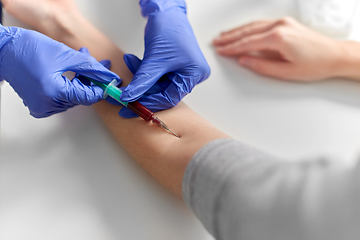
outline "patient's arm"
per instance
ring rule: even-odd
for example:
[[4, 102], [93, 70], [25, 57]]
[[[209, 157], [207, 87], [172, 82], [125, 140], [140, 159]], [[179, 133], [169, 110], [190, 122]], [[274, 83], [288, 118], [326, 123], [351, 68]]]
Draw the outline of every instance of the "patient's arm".
[[[121, 118], [118, 114], [121, 107], [103, 101], [94, 105], [96, 110], [106, 125], [118, 141], [131, 156], [147, 171], [167, 188], [180, 196], [182, 180], [186, 166], [196, 151], [210, 141], [220, 138], [227, 138], [228, 136], [217, 129], [208, 122], [182, 103], [171, 109], [156, 113], [156, 115], [168, 125], [170, 129], [179, 135], [179, 139], [155, 125], [146, 122], [139, 118], [127, 119]], [[95, 28], [76, 11], [72, 11], [72, 13], [65, 18], [56, 18], [51, 21], [51, 24], [41, 24], [35, 21], [33, 16], [30, 24], [44, 33], [55, 39], [63, 42], [73, 48], [87, 47], [92, 55], [99, 60], [106, 59], [110, 59], [112, 63], [112, 71], [116, 72], [123, 80], [124, 85], [128, 84], [132, 79], [132, 75], [126, 66], [123, 60], [123, 52], [117, 48], [114, 44]], [[37, 4], [42, 4], [39, 2], [54, 2], [61, 5], [61, 2], [69, 4], [70, 0], [47, 1], [49, 0], [36, 0]], [[29, 13], [35, 11], [34, 4], [25, 4]], [[17, 8], [8, 11], [17, 17]], [[61, 30], [62, 34], [58, 35], [56, 29]], [[32, 2], [28, 0], [22, 0], [25, 2]]]
[[218, 138], [226, 138], [227, 136], [197, 114], [184, 104], [182, 103], [172, 109], [163, 111], [155, 114], [161, 119], [168, 124], [170, 128], [180, 136], [179, 139], [156, 126], [147, 123], [143, 120], [138, 118], [134, 119], [126, 119], [122, 118], [117, 115], [119, 108], [118, 106], [111, 105], [106, 102], [102, 102], [95, 105], [95, 108], [107, 126], [114, 135], [118, 141], [133, 158], [146, 170], [166, 187], [181, 197], [181, 184], [183, 175], [187, 164], [197, 150], [207, 143]]

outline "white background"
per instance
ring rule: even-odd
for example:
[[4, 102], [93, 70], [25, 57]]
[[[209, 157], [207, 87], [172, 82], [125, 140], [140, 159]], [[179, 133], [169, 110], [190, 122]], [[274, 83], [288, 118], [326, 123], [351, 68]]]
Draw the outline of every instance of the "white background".
[[[2, 88], [1, 142], [0, 169], [0, 240], [54, 240], [63, 239], [72, 240], [85, 239], [89, 240], [142, 239], [192, 239], [196, 240], [211, 239], [199, 222], [183, 203], [161, 186], [134, 162], [114, 140], [91, 107], [78, 107], [46, 119], [33, 119], [19, 97], [6, 83]], [[234, 59], [221, 58], [214, 51], [210, 41], [221, 32], [256, 19], [281, 17], [287, 15], [298, 17], [295, 1], [285, 0], [224, 0], [218, 1], [188, 0], [188, 15], [200, 45], [212, 69], [211, 77], [195, 89], [185, 100], [187, 104], [219, 128], [235, 138], [279, 157], [291, 160], [325, 156], [351, 164], [359, 152], [360, 140], [360, 83], [338, 79], [312, 84], [289, 83], [256, 75], [238, 66]], [[81, 12], [126, 52], [142, 56], [143, 50], [143, 29], [146, 22], [141, 16], [137, 1], [105, 0], [78, 0]], [[17, 21], [6, 15], [5, 25], [19, 25]], [[350, 37], [357, 39], [356, 33]]]

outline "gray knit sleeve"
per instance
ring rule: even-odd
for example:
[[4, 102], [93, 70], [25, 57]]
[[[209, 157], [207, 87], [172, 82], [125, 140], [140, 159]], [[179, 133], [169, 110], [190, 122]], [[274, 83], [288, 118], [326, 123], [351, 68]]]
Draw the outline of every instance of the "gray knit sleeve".
[[231, 139], [219, 139], [208, 144], [196, 153], [187, 167], [183, 181], [183, 196], [187, 205], [196, 215], [211, 234], [218, 240], [232, 240], [236, 239], [257, 240], [270, 240], [325, 239], [329, 240], [342, 239], [360, 239], [360, 183], [359, 166], [347, 169], [323, 160], [293, 162], [283, 161]]

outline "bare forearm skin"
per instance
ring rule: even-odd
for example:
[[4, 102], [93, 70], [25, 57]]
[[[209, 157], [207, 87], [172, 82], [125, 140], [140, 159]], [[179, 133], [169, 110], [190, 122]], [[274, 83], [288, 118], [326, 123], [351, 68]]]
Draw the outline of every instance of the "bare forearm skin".
[[132, 119], [125, 119], [118, 116], [117, 113], [120, 107], [103, 102], [95, 104], [95, 108], [106, 125], [118, 141], [130, 155], [137, 162], [156, 179], [167, 188], [181, 197], [181, 184], [185, 169], [187, 164], [195, 153], [198, 150], [207, 143], [215, 139], [228, 137], [197, 114], [184, 104], [182, 103], [171, 109], [159, 112], [156, 115], [161, 119], [168, 124], [170, 128], [180, 136], [180, 140], [157, 126], [138, 118]]
[[360, 44], [359, 42], [351, 41], [343, 41], [339, 42], [339, 48], [341, 49], [341, 53], [338, 60], [337, 61], [337, 68], [335, 76], [340, 77], [344, 77], [357, 80], [360, 80]]
[[[156, 115], [168, 125], [170, 129], [177, 133], [181, 138], [177, 138], [158, 126], [147, 122], [139, 118], [126, 119], [117, 115], [122, 106], [111, 105], [105, 101], [101, 101], [93, 106], [107, 127], [117, 140], [136, 162], [137, 162], [158, 181], [171, 191], [181, 197], [182, 193], [182, 180], [187, 164], [198, 150], [210, 141], [221, 138], [228, 138], [228, 136], [217, 129], [212, 125], [193, 111], [183, 103], [171, 109], [156, 113]], [[51, 32], [44, 31], [44, 33], [62, 42], [75, 49], [82, 47], [87, 47], [92, 55], [99, 60], [106, 59], [110, 59], [112, 63], [111, 70], [117, 73], [123, 81], [123, 86], [127, 85], [131, 80], [133, 75], [128, 69], [123, 60], [123, 52], [118, 48], [106, 37], [86, 20], [80, 16], [74, 16], [70, 24], [63, 22], [58, 23], [61, 27], [63, 34], [60, 36], [51, 36]]]

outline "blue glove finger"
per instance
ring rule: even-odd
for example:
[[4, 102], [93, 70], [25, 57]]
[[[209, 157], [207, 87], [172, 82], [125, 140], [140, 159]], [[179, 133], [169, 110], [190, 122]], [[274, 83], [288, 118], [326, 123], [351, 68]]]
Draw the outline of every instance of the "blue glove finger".
[[68, 94], [69, 101], [70, 101], [74, 104], [78, 105], [79, 104], [89, 106], [103, 99], [103, 91], [100, 87], [96, 86], [88, 86], [83, 84], [79, 79], [75, 78], [69, 83], [69, 87], [70, 91]]
[[56, 112], [55, 110], [46, 112], [47, 113], [42, 113], [36, 112], [32, 110], [30, 110], [30, 115], [34, 117], [35, 118], [39, 118], [37, 119], [44, 118], [45, 118], [55, 114], [63, 112], [70, 108], [74, 107], [72, 105], [71, 107], [59, 109], [56, 109]]
[[[134, 74], [137, 72], [141, 64], [142, 60], [139, 59], [139, 58], [132, 54], [125, 54], [124, 56], [124, 60], [129, 70]], [[161, 77], [156, 84], [155, 84], [145, 93], [143, 93], [149, 95], [152, 94], [157, 93], [167, 88], [170, 83], [170, 81], [165, 75]]]
[[[148, 107], [151, 111], [156, 112], [162, 110], [171, 108], [177, 105], [193, 88], [186, 84], [191, 84], [195, 81], [188, 80], [181, 76], [177, 74], [173, 73], [169, 73], [161, 78], [154, 86], [150, 89], [139, 99], [137, 101], [141, 102], [144, 106]], [[138, 116], [133, 114], [132, 114], [130, 110], [124, 108], [120, 110], [119, 115], [123, 117], [128, 118]]]
[[[171, 108], [178, 104], [178, 103], [187, 93], [182, 91], [174, 82], [171, 82], [164, 92], [160, 92], [153, 94], [149, 95], [145, 94], [141, 98], [137, 100], [139, 102], [145, 106], [150, 110], [153, 112], [157, 112], [162, 110]], [[129, 118], [136, 117], [137, 115], [127, 108], [122, 108], [119, 113], [119, 115], [125, 118]]]
[[[95, 85], [92, 82], [85, 77], [84, 77], [81, 75], [77, 73], [75, 74], [75, 78], [79, 79], [82, 83], [88, 86]], [[90, 55], [90, 54], [89, 50], [85, 47], [83, 47], [79, 49], [79, 52], [81, 52], [85, 54]]]
[[89, 56], [91, 55], [88, 49], [89, 48], [83, 47], [82, 46], [79, 50], [79, 52], [81, 52]]
[[179, 88], [177, 89], [181, 89], [182, 93], [186, 93], [186, 94], [190, 93], [195, 86], [195, 85], [199, 83], [197, 81], [198, 77], [196, 76], [183, 76], [180, 74], [170, 73], [166, 76]]
[[[141, 60], [139, 58], [132, 54], [125, 54], [124, 56], [124, 60], [127, 66], [134, 75], [139, 68], [141, 64]], [[164, 76], [159, 79], [157, 83], [150, 88], [146, 93], [143, 94], [148, 95], [158, 93], [164, 89], [166, 89], [171, 83], [171, 81], [165, 76]], [[139, 116], [132, 111], [125, 107], [120, 110], [119, 115], [125, 118], [130, 118], [137, 117]], [[113, 99], [111, 99], [110, 103], [122, 105]], [[145, 97], [145, 101], [142, 101], [143, 105], [148, 105], [148, 101], [147, 103]], [[163, 102], [158, 102], [156, 103], [162, 106], [164, 106]], [[157, 104], [154, 102], [152, 102], [152, 105]], [[158, 111], [162, 109], [163, 108], [156, 110]], [[124, 88], [121, 89], [124, 91]], [[171, 107], [167, 107], [165, 108], [169, 108]]]
[[[30, 114], [31, 115], [36, 118], [42, 118], [50, 116], [54, 114], [66, 111], [68, 109], [78, 105], [72, 102], [69, 98], [68, 93], [75, 89], [68, 85], [72, 82], [64, 76], [59, 75], [59, 76], [52, 80], [56, 82], [61, 81], [66, 86], [61, 86], [61, 90], [57, 91], [54, 89], [50, 88], [46, 90], [52, 95], [50, 92], [55, 90], [57, 95], [57, 98], [50, 97], [51, 101], [49, 101], [49, 97], [45, 94], [38, 95], [35, 99], [34, 97], [30, 98], [25, 98], [23, 101], [25, 106], [28, 106]], [[62, 90], [66, 88], [66, 91]], [[39, 104], [41, 103], [47, 103], [45, 104]]]
[[139, 58], [132, 54], [125, 54], [124, 56], [124, 60], [129, 70], [135, 75], [139, 68], [141, 64], [142, 60], [139, 59]]
[[[86, 78], [81, 75], [78, 73], [76, 73], [75, 78], [77, 78], [84, 84], [89, 86], [93, 86], [94, 84]], [[99, 61], [99, 63], [109, 70], [110, 70], [111, 66], [111, 61], [106, 59], [104, 60]], [[90, 52], [89, 51], [86, 47], [83, 47], [78, 51], [85, 54], [89, 56], [90, 56]]]
[[[101, 89], [101, 93], [103, 97], [103, 90], [99, 87], [94, 84], [84, 77], [78, 74], [74, 77], [80, 78], [78, 79], [83, 83], [87, 85], [90, 85], [95, 87]], [[112, 68], [111, 67], [111, 61], [109, 60], [100, 60], [102, 61], [98, 62], [108, 69]], [[108, 96], [106, 99], [109, 103], [116, 105], [121, 105], [121, 104], [112, 98]], [[84, 53], [86, 54], [90, 54], [87, 48], [84, 47], [79, 50], [79, 51]], [[100, 98], [103, 99], [103, 98], [104, 97]]]
[[[72, 101], [74, 103], [80, 104], [81, 103], [84, 105], [90, 105], [94, 103], [103, 99], [103, 89], [98, 86], [94, 84], [83, 76], [79, 75], [81, 74], [76, 74], [75, 78], [72, 81], [73, 86], [75, 87], [75, 92], [71, 95], [73, 96]], [[100, 60], [102, 61], [98, 62], [108, 69], [112, 68], [111, 67], [111, 61], [109, 60]], [[90, 56], [90, 53], [87, 48], [83, 47], [78, 51]]]
[[[164, 101], [168, 101], [170, 105], [175, 106], [181, 99], [175, 97], [179, 96], [179, 92], [173, 91], [180, 88], [181, 93], [190, 93], [195, 86], [198, 82], [197, 81], [202, 78], [198, 76], [187, 76], [189, 75], [182, 76], [179, 74], [170, 73], [163, 76], [148, 90], [143, 95], [149, 95], [158, 93], [162, 91], [167, 94], [163, 94], [164, 98], [162, 100], [160, 105], [164, 105]], [[132, 54], [124, 54], [124, 60], [127, 66], [132, 73], [136, 73], [140, 66], [142, 61], [139, 58]], [[175, 87], [167, 89], [171, 82], [172, 81], [177, 87], [176, 89]], [[181, 94], [183, 97], [187, 94]], [[161, 96], [159, 96], [159, 100], [161, 100]], [[167, 96], [174, 96], [170, 97]], [[122, 110], [125, 111], [127, 110]]]
[[144, 95], [150, 95], [158, 93], [163, 91], [172, 83], [171, 79], [168, 78], [167, 75], [163, 75], [156, 83], [156, 84], [151, 87]]
[[[113, 79], [117, 79], [118, 81], [118, 85], [121, 81], [120, 78], [116, 74], [112, 72], [107, 69], [102, 65], [94, 58], [86, 53], [78, 52], [80, 51], [71, 54], [72, 61], [65, 61], [67, 64], [67, 66], [64, 66], [64, 70], [67, 71], [72, 71], [88, 77], [102, 83], [108, 83], [112, 81]], [[60, 57], [66, 58], [70, 57], [68, 56], [62, 56]]]
[[[136, 57], [135, 55], [129, 54], [125, 54], [124, 56], [124, 60], [129, 70], [134, 74], [135, 74], [140, 65], [141, 61], [141, 60]], [[109, 96], [106, 99], [106, 101], [114, 105], [118, 105], [122, 106], [122, 104], [117, 101]], [[108, 66], [106, 63], [106, 62], [101, 61], [99, 62], [105, 66], [105, 67], [110, 68], [111, 66], [112, 65]], [[137, 116], [136, 114], [131, 117], [135, 117]], [[125, 88], [121, 88], [122, 92], [124, 89]]]
[[110, 60], [104, 59], [106, 60], [102, 60], [98, 62], [103, 65], [105, 67], [110, 70], [110, 69], [112, 65]]
[[125, 87], [124, 91], [120, 97], [121, 101], [128, 102], [136, 101], [138, 99], [158, 81], [160, 77], [164, 75], [163, 69], [161, 69], [160, 65], [146, 60], [143, 60], [139, 68], [133, 78], [130, 84], [126, 87]]
[[[50, 116], [56, 113], [64, 112], [68, 109], [80, 104], [88, 106], [102, 100], [103, 90], [97, 86], [88, 86], [83, 84], [79, 79], [75, 78], [71, 81], [64, 76], [59, 76], [65, 84], [66, 91], [60, 91], [57, 98], [54, 98], [50, 104], [52, 105], [50, 109], [49, 106], [44, 107], [43, 105], [37, 104], [29, 104], [34, 107], [30, 108], [30, 113], [33, 117], [38, 118], [42, 118]], [[28, 105], [26, 101], [23, 102], [26, 107]], [[44, 97], [44, 102], [46, 99]], [[66, 99], [66, 101], [63, 100]]]
[[[117, 79], [118, 80], [117, 84], [121, 84], [121, 79], [114, 73], [108, 70], [109, 68], [110, 70], [111, 64], [108, 69], [104, 64], [97, 62], [97, 60], [91, 56], [89, 51], [87, 48], [83, 47], [78, 51], [79, 53], [84, 55], [88, 61], [84, 63], [84, 61], [77, 65], [75, 61], [71, 66], [67, 66], [68, 70], [69, 71], [73, 71], [79, 74], [90, 78], [99, 82], [106, 83], [110, 83], [113, 79]], [[89, 70], [85, 67], [89, 67], [93, 70], [89, 72]], [[79, 61], [81, 61], [81, 58], [79, 58]], [[84, 66], [84, 69], [82, 69], [82, 66]], [[88, 66], [85, 65], [88, 64]]]
[[[90, 82], [89, 80], [84, 77], [77, 74], [76, 78], [77, 77], [79, 77], [80, 81], [86, 84], [86, 83], [90, 83], [86, 85], [89, 85], [96, 86], [94, 83]], [[112, 68], [111, 67], [111, 61], [109, 60], [100, 60], [102, 61], [98, 62], [108, 69]], [[106, 101], [112, 104], [117, 105], [122, 105], [117, 101], [109, 96], [106, 99]], [[79, 51], [90, 54], [87, 48], [81, 48]], [[102, 97], [103, 95], [103, 90], [102, 92]], [[98, 88], [101, 88], [99, 87], [97, 86]]]
[[[144, 94], [139, 100], [144, 106], [150, 106], [150, 110], [154, 111], [158, 111], [170, 108], [176, 105], [172, 100], [172, 99], [168, 97], [163, 97], [165, 96], [159, 93], [164, 90], [168, 92], [173, 92], [173, 94], [178, 95], [178, 92], [171, 89], [178, 89], [174, 83], [165, 75], [164, 75], [147, 91]], [[133, 73], [137, 71], [141, 64], [141, 60], [134, 55], [130, 54], [124, 55], [124, 60], [129, 69]], [[129, 118], [138, 117], [134, 112], [125, 107], [120, 110], [119, 115], [125, 118]], [[120, 105], [118, 102], [112, 99], [112, 101], [107, 102], [114, 103]], [[145, 97], [153, 94], [158, 94], [152, 98], [150, 97]], [[176, 98], [178, 102], [182, 99]]]
[[[85, 76], [103, 83], [108, 83], [113, 79], [106, 79], [107, 72], [112, 74], [108, 76], [112, 75], [117, 77], [117, 75], [109, 71], [104, 65], [106, 65], [110, 68], [112, 63], [108, 60], [104, 60], [99, 63], [92, 57], [91, 58], [90, 53], [87, 48], [83, 47], [78, 51], [93, 61], [96, 61], [92, 64], [99, 65], [95, 67], [100, 70], [98, 76], [96, 71], [82, 73], [78, 70], [76, 70], [77, 73], [74, 79], [70, 83], [68, 87], [69, 90], [67, 94], [67, 98], [74, 104], [91, 105], [103, 99], [103, 91], [100, 87], [93, 84], [87, 79], [84, 77]], [[102, 68], [106, 69], [105, 76], [103, 75], [104, 71], [100, 69]], [[121, 81], [119, 77], [119, 82]], [[79, 76], [82, 74], [83, 76]]]
[[[111, 66], [111, 61], [107, 59], [105, 59], [98, 62], [103, 65], [103, 66], [109, 70], [110, 70]], [[79, 52], [81, 52], [89, 56], [91, 56], [89, 51], [88, 48], [84, 47], [83, 47], [81, 48], [80, 48]]]
[[30, 114], [32, 116], [35, 118], [43, 118], [48, 117], [54, 114], [66, 111], [68, 109], [74, 107], [74, 105], [72, 106], [62, 107], [58, 107], [54, 108], [51, 110], [45, 112], [41, 112], [37, 111], [33, 108], [29, 108]]

